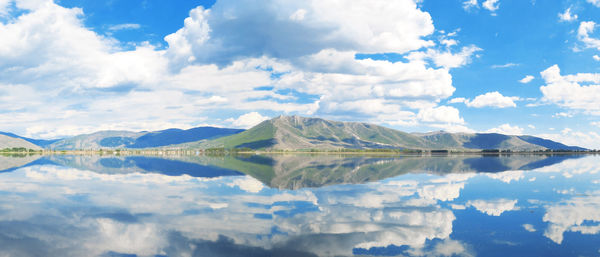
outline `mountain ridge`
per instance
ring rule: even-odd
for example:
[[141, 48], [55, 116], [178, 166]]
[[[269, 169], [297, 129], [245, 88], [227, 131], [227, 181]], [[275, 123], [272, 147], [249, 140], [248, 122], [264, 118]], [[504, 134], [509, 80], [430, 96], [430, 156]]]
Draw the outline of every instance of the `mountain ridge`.
[[179, 129], [169, 129], [157, 131], [134, 132], [130, 131], [103, 131], [66, 138], [47, 144], [49, 140], [39, 140], [40, 145], [33, 144], [34, 139], [27, 140], [11, 133], [0, 133], [3, 136], [20, 140], [30, 144], [52, 150], [88, 150], [111, 149], [143, 149], [152, 148], [175, 149], [206, 149], [213, 148], [236, 149], [300, 151], [315, 150], [333, 150], [348, 149], [363, 150], [374, 149], [419, 150], [477, 151], [484, 150], [519, 151], [537, 151], [552, 150], [583, 151], [588, 149], [575, 146], [568, 146], [561, 143], [533, 136], [521, 135], [506, 135], [495, 133], [451, 133], [443, 131], [437, 131], [425, 133], [409, 133], [378, 125], [361, 122], [332, 121], [320, 118], [282, 115], [262, 122], [248, 130], [208, 127], [199, 127], [185, 130]]
[[294, 116], [280, 116], [265, 121], [241, 133], [212, 140], [206, 140], [179, 145], [169, 146], [176, 148], [224, 148], [228, 149], [239, 148], [248, 148], [256, 150], [314, 150], [359, 149], [394, 149], [417, 150], [445, 150], [470, 151], [494, 149], [516, 151], [530, 151], [557, 150], [582, 151], [587, 149], [579, 147], [568, 146], [558, 142], [532, 136], [505, 135], [496, 133], [450, 133], [441, 131], [426, 133], [408, 133], [378, 125], [361, 122], [351, 122], [333, 121], [317, 118]]

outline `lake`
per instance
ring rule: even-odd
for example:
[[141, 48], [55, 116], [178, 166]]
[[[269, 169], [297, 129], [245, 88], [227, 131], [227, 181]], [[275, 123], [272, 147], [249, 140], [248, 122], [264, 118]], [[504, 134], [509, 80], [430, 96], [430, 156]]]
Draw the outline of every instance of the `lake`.
[[0, 156], [0, 256], [403, 256], [600, 256], [600, 155], [541, 155], [373, 156], [297, 155], [180, 156], [114, 156], [26, 155]]

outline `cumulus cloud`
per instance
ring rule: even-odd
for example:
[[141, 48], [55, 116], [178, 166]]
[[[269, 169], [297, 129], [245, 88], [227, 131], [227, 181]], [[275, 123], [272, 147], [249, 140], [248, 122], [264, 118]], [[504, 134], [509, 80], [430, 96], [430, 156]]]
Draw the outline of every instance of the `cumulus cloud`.
[[597, 101], [598, 96], [600, 96], [600, 73], [579, 73], [572, 75], [561, 75], [559, 65], [554, 65], [540, 73], [546, 85], [539, 87], [543, 95], [542, 101], [553, 103], [565, 108], [576, 110], [582, 110], [594, 115], [600, 115], [600, 102]]
[[458, 98], [453, 98], [448, 101], [448, 103], [464, 103], [468, 102], [468, 99], [467, 99], [463, 97], [456, 97]]
[[490, 133], [495, 133], [511, 135], [522, 135], [524, 131], [524, 129], [518, 126], [512, 126], [509, 124], [503, 124], [498, 127], [490, 129], [485, 132]]
[[591, 34], [593, 34], [597, 24], [595, 22], [591, 21], [582, 21], [578, 29], [577, 34], [579, 40], [584, 43], [584, 45], [588, 48], [595, 48], [599, 50], [600, 50], [600, 39], [592, 37]]
[[231, 122], [232, 126], [244, 128], [249, 128], [254, 126], [265, 120], [269, 119], [269, 117], [263, 116], [257, 112], [249, 112], [251, 113], [247, 113], [240, 116], [236, 119], [229, 119], [226, 121]]
[[474, 8], [478, 8], [478, 0], [467, 0], [463, 2], [463, 9], [467, 10], [467, 11], [472, 9]]
[[572, 14], [571, 11], [571, 7], [568, 7], [563, 13], [559, 13], [558, 16], [560, 21], [568, 22], [577, 20], [578, 19], [578, 15], [576, 14]]
[[472, 100], [468, 101], [465, 101], [465, 103], [468, 107], [481, 108], [486, 107], [505, 108], [512, 107], [516, 107], [515, 100], [519, 100], [519, 97], [510, 97], [504, 96], [496, 91], [494, 92], [489, 92], [485, 94], [477, 96]]
[[245, 191], [251, 193], [257, 193], [259, 192], [265, 187], [263, 183], [254, 178], [250, 176], [246, 176], [244, 177], [239, 179], [235, 179], [233, 182], [226, 184], [232, 187], [236, 186]]
[[531, 75], [527, 75], [522, 79], [518, 81], [521, 83], [526, 84], [532, 81], [535, 77]]
[[351, 9], [344, 3], [336, 1], [311, 1], [290, 3], [286, 1], [265, 2], [258, 4], [254, 1], [218, 1], [208, 10], [200, 6], [191, 11], [183, 28], [165, 38], [169, 45], [168, 54], [181, 61], [209, 63], [217, 62], [223, 65], [241, 58], [267, 56], [284, 59], [291, 59], [317, 53], [323, 49], [334, 49], [338, 51], [356, 51], [364, 53], [377, 53], [388, 52], [403, 53], [423, 47], [432, 46], [433, 42], [421, 38], [435, 31], [429, 14], [418, 9], [416, 3], [410, 0], [396, 1], [379, 1], [378, 5], [370, 1], [354, 1]]
[[482, 4], [482, 6], [483, 8], [488, 10], [493, 13], [491, 14], [494, 15], [495, 15], [495, 11], [497, 11], [498, 10], [500, 5], [499, 0], [485, 0]]
[[453, 107], [447, 106], [441, 106], [434, 108], [424, 109], [419, 112], [417, 116], [419, 120], [426, 122], [432, 122], [453, 123], [461, 124], [465, 121], [461, 118], [459, 114], [459, 110]]
[[[423, 122], [436, 126], [455, 126], [464, 123], [457, 110], [438, 105], [455, 92], [450, 69], [466, 66], [481, 48], [473, 45], [460, 46], [458, 41], [446, 37], [438, 42], [428, 39], [435, 29], [429, 14], [419, 9], [416, 1], [358, 1], [350, 7], [336, 1], [297, 2], [278, 1], [257, 4], [252, 1], [218, 1], [209, 9], [198, 7], [191, 10], [181, 29], [165, 37], [168, 47], [164, 50], [148, 43], [141, 43], [133, 50], [123, 49], [117, 39], [95, 33], [84, 26], [85, 13], [79, 8], [65, 8], [49, 0], [35, 3], [20, 0], [15, 2], [15, 8], [27, 9], [0, 25], [0, 107], [0, 121], [8, 126], [4, 129], [34, 137], [62, 137], [102, 129], [152, 130], [173, 127], [187, 128], [203, 124], [221, 125], [251, 126], [238, 119], [227, 120], [217, 116], [215, 110], [226, 110], [235, 113], [247, 113], [269, 111], [286, 114], [314, 115], [341, 120], [360, 120], [400, 126], [413, 126]], [[355, 60], [356, 53], [378, 53], [389, 52], [404, 55], [408, 62], [396, 62], [369, 59]], [[138, 29], [140, 24], [118, 24], [108, 30]], [[445, 117], [435, 114], [444, 112], [451, 116]]]
[[479, 211], [488, 215], [493, 216], [499, 216], [503, 213], [507, 211], [511, 211], [520, 209], [516, 205], [518, 200], [500, 199], [496, 199], [494, 200], [471, 200], [467, 202], [467, 205], [473, 207]]
[[599, 61], [600, 61], [600, 56], [596, 55], [594, 55], [593, 58], [594, 60]]

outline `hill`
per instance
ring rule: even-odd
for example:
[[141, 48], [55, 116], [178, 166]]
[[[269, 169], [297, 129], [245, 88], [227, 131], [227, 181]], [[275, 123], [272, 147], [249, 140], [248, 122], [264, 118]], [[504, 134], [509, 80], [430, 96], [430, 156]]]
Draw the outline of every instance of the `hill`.
[[126, 146], [128, 148], [143, 148], [156, 147], [168, 145], [178, 144], [220, 137], [239, 133], [245, 130], [240, 129], [234, 129], [210, 127], [199, 127], [186, 130], [176, 129], [170, 129], [147, 133], [135, 139], [134, 143]]
[[39, 139], [35, 139], [19, 136], [15, 134], [7, 132], [4, 132], [0, 131], [0, 135], [4, 135], [15, 138], [19, 138], [24, 140], [41, 147], [43, 148], [53, 143], [62, 140], [60, 139], [47, 140]]
[[74, 137], [63, 139], [46, 146], [46, 148], [56, 150], [98, 149], [117, 149], [130, 148], [135, 149], [159, 147], [163, 146], [216, 138], [234, 134], [244, 131], [239, 129], [234, 129], [210, 127], [199, 127], [186, 130], [172, 129], [150, 132], [111, 131], [102, 131], [90, 134], [80, 135]]
[[42, 150], [42, 148], [27, 141], [23, 139], [4, 135], [0, 135], [0, 150], [4, 149], [17, 148], [22, 148], [34, 150]]
[[531, 136], [517, 136], [492, 133], [457, 133], [437, 132], [420, 134], [416, 133], [411, 134], [396, 130], [372, 124], [357, 122], [343, 122], [331, 121], [318, 118], [310, 118], [295, 116], [280, 116], [273, 119], [265, 121], [246, 131], [233, 135], [212, 140], [207, 140], [175, 146], [187, 148], [247, 148], [265, 150], [298, 150], [315, 149], [324, 150], [347, 149], [377, 149], [450, 150], [469, 151], [493, 149], [517, 151], [558, 150], [583, 150], [583, 148], [567, 146], [563, 144], [548, 140]]

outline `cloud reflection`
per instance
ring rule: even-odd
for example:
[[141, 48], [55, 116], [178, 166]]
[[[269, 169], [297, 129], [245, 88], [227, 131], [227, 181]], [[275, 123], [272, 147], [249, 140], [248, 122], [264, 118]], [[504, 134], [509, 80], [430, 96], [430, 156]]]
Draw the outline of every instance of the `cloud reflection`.
[[[294, 190], [270, 188], [251, 176], [195, 177], [185, 174], [176, 176], [138, 171], [103, 173], [54, 165], [29, 166], [7, 173], [0, 174], [0, 237], [0, 255], [19, 256], [113, 256], [123, 254], [143, 256], [351, 256], [356, 254], [371, 255], [440, 256], [475, 256], [478, 249], [487, 245], [472, 242], [477, 235], [461, 236], [456, 226], [479, 211], [494, 219], [506, 218], [505, 212], [523, 212], [518, 218], [527, 217], [524, 211], [541, 205], [546, 211], [541, 224], [533, 220], [514, 220], [519, 233], [542, 237], [541, 233], [528, 232], [538, 230], [556, 243], [562, 243], [565, 231], [586, 235], [596, 235], [600, 230], [600, 191], [588, 190], [598, 178], [590, 163], [597, 163], [598, 158], [590, 157], [530, 171], [505, 171], [492, 174], [458, 173], [444, 175], [424, 174], [406, 174], [364, 184], [344, 184]], [[546, 190], [543, 194], [559, 195], [544, 183], [566, 183], [566, 188], [577, 188], [575, 192], [557, 199], [535, 198], [536, 193], [525, 194], [523, 189]], [[566, 171], [574, 176], [567, 181], [549, 180], [554, 173], [560, 174]], [[488, 185], [493, 185], [500, 190], [490, 191]], [[523, 194], [513, 194], [516, 189]]]

